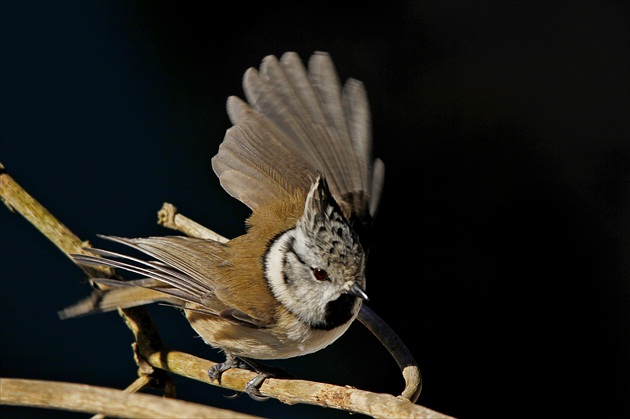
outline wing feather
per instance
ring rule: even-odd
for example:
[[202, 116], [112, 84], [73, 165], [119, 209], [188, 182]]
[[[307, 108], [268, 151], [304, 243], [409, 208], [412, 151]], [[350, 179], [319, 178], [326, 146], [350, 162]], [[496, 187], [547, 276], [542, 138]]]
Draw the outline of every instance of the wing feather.
[[239, 304], [234, 304], [234, 284], [230, 282], [231, 275], [222, 270], [227, 269], [241, 269], [226, 262], [231, 251], [229, 245], [211, 240], [180, 236], [173, 236], [138, 238], [126, 238], [100, 235], [99, 237], [128, 246], [156, 260], [145, 260], [106, 250], [89, 248], [94, 255], [73, 255], [76, 261], [82, 264], [107, 266], [141, 275], [141, 279], [126, 281], [106, 279], [94, 279], [94, 281], [112, 287], [103, 292], [99, 290], [91, 297], [63, 310], [59, 315], [65, 318], [112, 310], [120, 307], [125, 308], [159, 301], [163, 301], [192, 311], [224, 318], [242, 324], [247, 324], [253, 327], [264, 327], [273, 321], [274, 312], [260, 310], [256, 304], [267, 307], [272, 295], [248, 289], [241, 293], [255, 293], [257, 298], [254, 304], [246, 299], [251, 309], [243, 311]]
[[357, 167], [356, 169], [359, 173], [359, 185], [355, 190], [371, 191], [370, 184], [372, 153], [371, 119], [367, 95], [363, 83], [354, 79], [349, 79], [346, 83], [343, 89], [343, 103], [345, 111], [348, 116], [348, 123], [352, 146], [354, 150]]
[[332, 159], [335, 163], [335, 167], [331, 173], [327, 173], [326, 177], [329, 184], [334, 183], [342, 196], [346, 193], [360, 190], [360, 169], [355, 155], [350, 137], [347, 121], [348, 117], [343, 106], [341, 94], [342, 90], [335, 68], [328, 54], [319, 53], [311, 56], [309, 60], [309, 75], [316, 90], [323, 109], [325, 118], [324, 123], [328, 138], [321, 138], [322, 148], [326, 159]]
[[212, 158], [212, 166], [226, 191], [253, 209], [277, 200], [285, 199], [297, 189], [307, 190], [319, 173], [327, 179], [332, 195], [349, 213], [351, 217], [362, 219], [375, 213], [379, 198], [372, 196], [375, 191], [379, 196], [383, 181], [382, 161], [375, 164], [372, 158], [371, 120], [368, 101], [364, 86], [360, 81], [350, 79], [342, 86], [330, 56], [324, 52], [316, 52], [310, 57], [307, 69], [295, 52], [286, 52], [279, 60], [274, 56], [267, 56], [262, 60], [259, 71], [250, 67], [243, 76], [243, 88], [247, 103], [233, 96], [228, 99], [227, 108], [233, 127], [228, 130], [218, 153]]
[[232, 96], [228, 101], [228, 113], [232, 119], [239, 122], [228, 131], [218, 153], [212, 160], [212, 166], [222, 185], [230, 195], [242, 201], [252, 209], [256, 209], [261, 203], [267, 202], [270, 198], [285, 199], [293, 193], [296, 188], [308, 189], [310, 182], [310, 175], [313, 171], [304, 160], [295, 157], [301, 155], [295, 144], [287, 138], [285, 133], [270, 121], [254, 111], [240, 99]]

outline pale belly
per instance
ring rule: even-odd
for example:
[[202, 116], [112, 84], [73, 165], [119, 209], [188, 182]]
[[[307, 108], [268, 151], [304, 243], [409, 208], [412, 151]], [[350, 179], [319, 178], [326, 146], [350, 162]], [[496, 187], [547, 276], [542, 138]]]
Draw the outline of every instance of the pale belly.
[[238, 325], [219, 318], [188, 312], [187, 315], [192, 326], [204, 341], [215, 348], [219, 348], [236, 356], [258, 359], [282, 359], [306, 355], [323, 349], [339, 338], [348, 328], [356, 316], [346, 323], [332, 330], [313, 329], [300, 322], [286, 322], [270, 328], [255, 328]]

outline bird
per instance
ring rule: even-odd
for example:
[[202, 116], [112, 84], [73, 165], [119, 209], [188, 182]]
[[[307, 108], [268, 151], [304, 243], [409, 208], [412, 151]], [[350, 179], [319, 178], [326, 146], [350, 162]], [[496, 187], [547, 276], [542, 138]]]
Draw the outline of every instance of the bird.
[[224, 242], [179, 235], [132, 238], [103, 235], [99, 237], [128, 247], [142, 254], [142, 258], [99, 248], [86, 248], [91, 254], [72, 254], [77, 264], [107, 266], [140, 276], [135, 279], [90, 278], [93, 283], [104, 285], [97, 298], [88, 298], [59, 312], [62, 319], [161, 302], [180, 308], [195, 331], [207, 344], [225, 353], [225, 361], [214, 365], [208, 372], [210, 379], [220, 381], [221, 375], [230, 368], [246, 368], [258, 374], [246, 384], [245, 392], [258, 401], [266, 399], [259, 390], [265, 379], [276, 376], [277, 372], [264, 364], [264, 360], [283, 359], [306, 355], [329, 346], [347, 331], [368, 298], [366, 290], [366, 269], [371, 233], [383, 189], [385, 166], [381, 159], [373, 157], [371, 117], [365, 85], [352, 77], [342, 84], [329, 52], [314, 51], [305, 63], [295, 51], [288, 51], [279, 56], [266, 55], [257, 69], [252, 66], [243, 73], [242, 84], [245, 100], [235, 95], [227, 97], [226, 109], [231, 123], [216, 154], [211, 159], [211, 166], [224, 190], [251, 210], [245, 221], [245, 233]]

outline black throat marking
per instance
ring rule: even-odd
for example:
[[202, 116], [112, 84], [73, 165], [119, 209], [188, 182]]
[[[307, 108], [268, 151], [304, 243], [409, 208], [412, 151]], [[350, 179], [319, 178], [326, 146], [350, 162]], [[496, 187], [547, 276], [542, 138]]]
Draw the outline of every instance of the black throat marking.
[[310, 322], [310, 326], [315, 329], [322, 330], [331, 330], [345, 324], [350, 321], [354, 314], [354, 310], [353, 309], [356, 303], [358, 297], [347, 294], [342, 294], [338, 299], [328, 303], [326, 307], [326, 314], [324, 320], [316, 323]]

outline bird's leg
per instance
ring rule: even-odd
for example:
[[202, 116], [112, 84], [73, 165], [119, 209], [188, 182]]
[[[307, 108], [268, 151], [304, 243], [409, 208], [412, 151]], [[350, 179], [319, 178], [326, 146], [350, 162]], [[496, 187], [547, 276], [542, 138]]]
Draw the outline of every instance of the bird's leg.
[[222, 373], [231, 368], [237, 368], [250, 370], [256, 372], [257, 376], [250, 380], [245, 387], [245, 391], [253, 400], [262, 401], [269, 399], [265, 396], [262, 396], [259, 390], [265, 379], [282, 377], [285, 378], [293, 378], [293, 376], [282, 369], [282, 368], [266, 365], [250, 358], [238, 357], [226, 352], [226, 361], [215, 365], [208, 370], [208, 375], [211, 380], [220, 382]]

